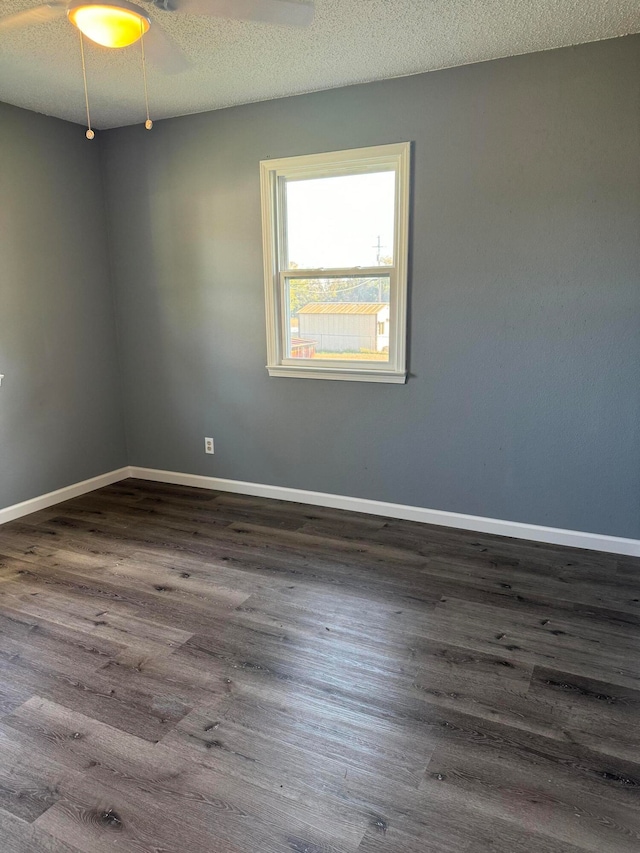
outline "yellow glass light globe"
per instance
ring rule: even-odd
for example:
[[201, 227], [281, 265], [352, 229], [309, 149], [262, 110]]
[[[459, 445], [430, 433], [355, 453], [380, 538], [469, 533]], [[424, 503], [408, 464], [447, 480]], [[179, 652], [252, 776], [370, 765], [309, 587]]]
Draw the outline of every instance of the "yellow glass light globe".
[[143, 10], [133, 4], [125, 2], [116, 2], [112, 4], [79, 4], [70, 8], [67, 13], [69, 19], [86, 37], [99, 44], [111, 48], [121, 48], [131, 45], [150, 29], [150, 21]]

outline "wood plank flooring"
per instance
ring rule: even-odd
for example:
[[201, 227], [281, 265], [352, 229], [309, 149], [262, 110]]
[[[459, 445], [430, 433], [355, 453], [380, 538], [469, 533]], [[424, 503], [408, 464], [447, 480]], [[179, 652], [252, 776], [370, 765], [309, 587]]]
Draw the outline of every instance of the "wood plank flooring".
[[0, 527], [0, 850], [5, 853], [392, 853], [637, 853], [640, 849], [640, 560], [548, 546], [288, 503], [129, 480]]

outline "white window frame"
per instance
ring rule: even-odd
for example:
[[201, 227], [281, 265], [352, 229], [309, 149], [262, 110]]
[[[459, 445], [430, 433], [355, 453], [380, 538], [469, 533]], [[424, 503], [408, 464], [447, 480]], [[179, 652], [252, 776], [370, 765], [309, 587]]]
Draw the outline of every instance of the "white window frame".
[[[394, 383], [404, 383], [406, 379], [406, 332], [410, 179], [410, 142], [261, 161], [260, 165], [261, 185], [263, 246], [267, 333], [267, 369], [270, 376]], [[386, 170], [396, 173], [393, 266], [363, 267], [336, 269], [288, 269], [285, 180], [293, 178], [299, 179], [370, 173]], [[287, 357], [290, 331], [285, 305], [289, 279], [360, 276], [390, 277], [389, 361], [385, 363], [313, 359], [313, 363]]]

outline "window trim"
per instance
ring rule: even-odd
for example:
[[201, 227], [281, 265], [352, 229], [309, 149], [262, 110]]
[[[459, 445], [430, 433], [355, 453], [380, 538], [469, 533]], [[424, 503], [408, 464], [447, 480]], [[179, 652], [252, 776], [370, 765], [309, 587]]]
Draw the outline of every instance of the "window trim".
[[[267, 370], [270, 376], [397, 383], [402, 385], [406, 380], [407, 290], [409, 231], [410, 161], [411, 142], [260, 161], [260, 168], [267, 344]], [[280, 255], [286, 256], [286, 202], [283, 178], [303, 179], [381, 171], [385, 169], [396, 172], [394, 254], [394, 266], [316, 270], [306, 269], [285, 270], [279, 262]], [[325, 278], [375, 274], [390, 276], [390, 342], [388, 362], [353, 362], [315, 359], [313, 366], [285, 356], [287, 336], [285, 327], [286, 317], [282, 302], [287, 279], [320, 277]]]

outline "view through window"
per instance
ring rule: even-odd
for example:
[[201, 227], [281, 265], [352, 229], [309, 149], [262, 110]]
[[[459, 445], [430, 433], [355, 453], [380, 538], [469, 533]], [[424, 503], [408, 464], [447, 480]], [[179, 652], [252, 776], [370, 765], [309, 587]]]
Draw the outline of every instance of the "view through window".
[[389, 362], [390, 278], [376, 269], [393, 265], [394, 237], [395, 171], [370, 173], [303, 180], [286, 180], [286, 193], [288, 266], [290, 270], [306, 269], [329, 270], [340, 268], [376, 268], [371, 275], [341, 275], [288, 278], [287, 306], [290, 328], [288, 354], [291, 358]]

